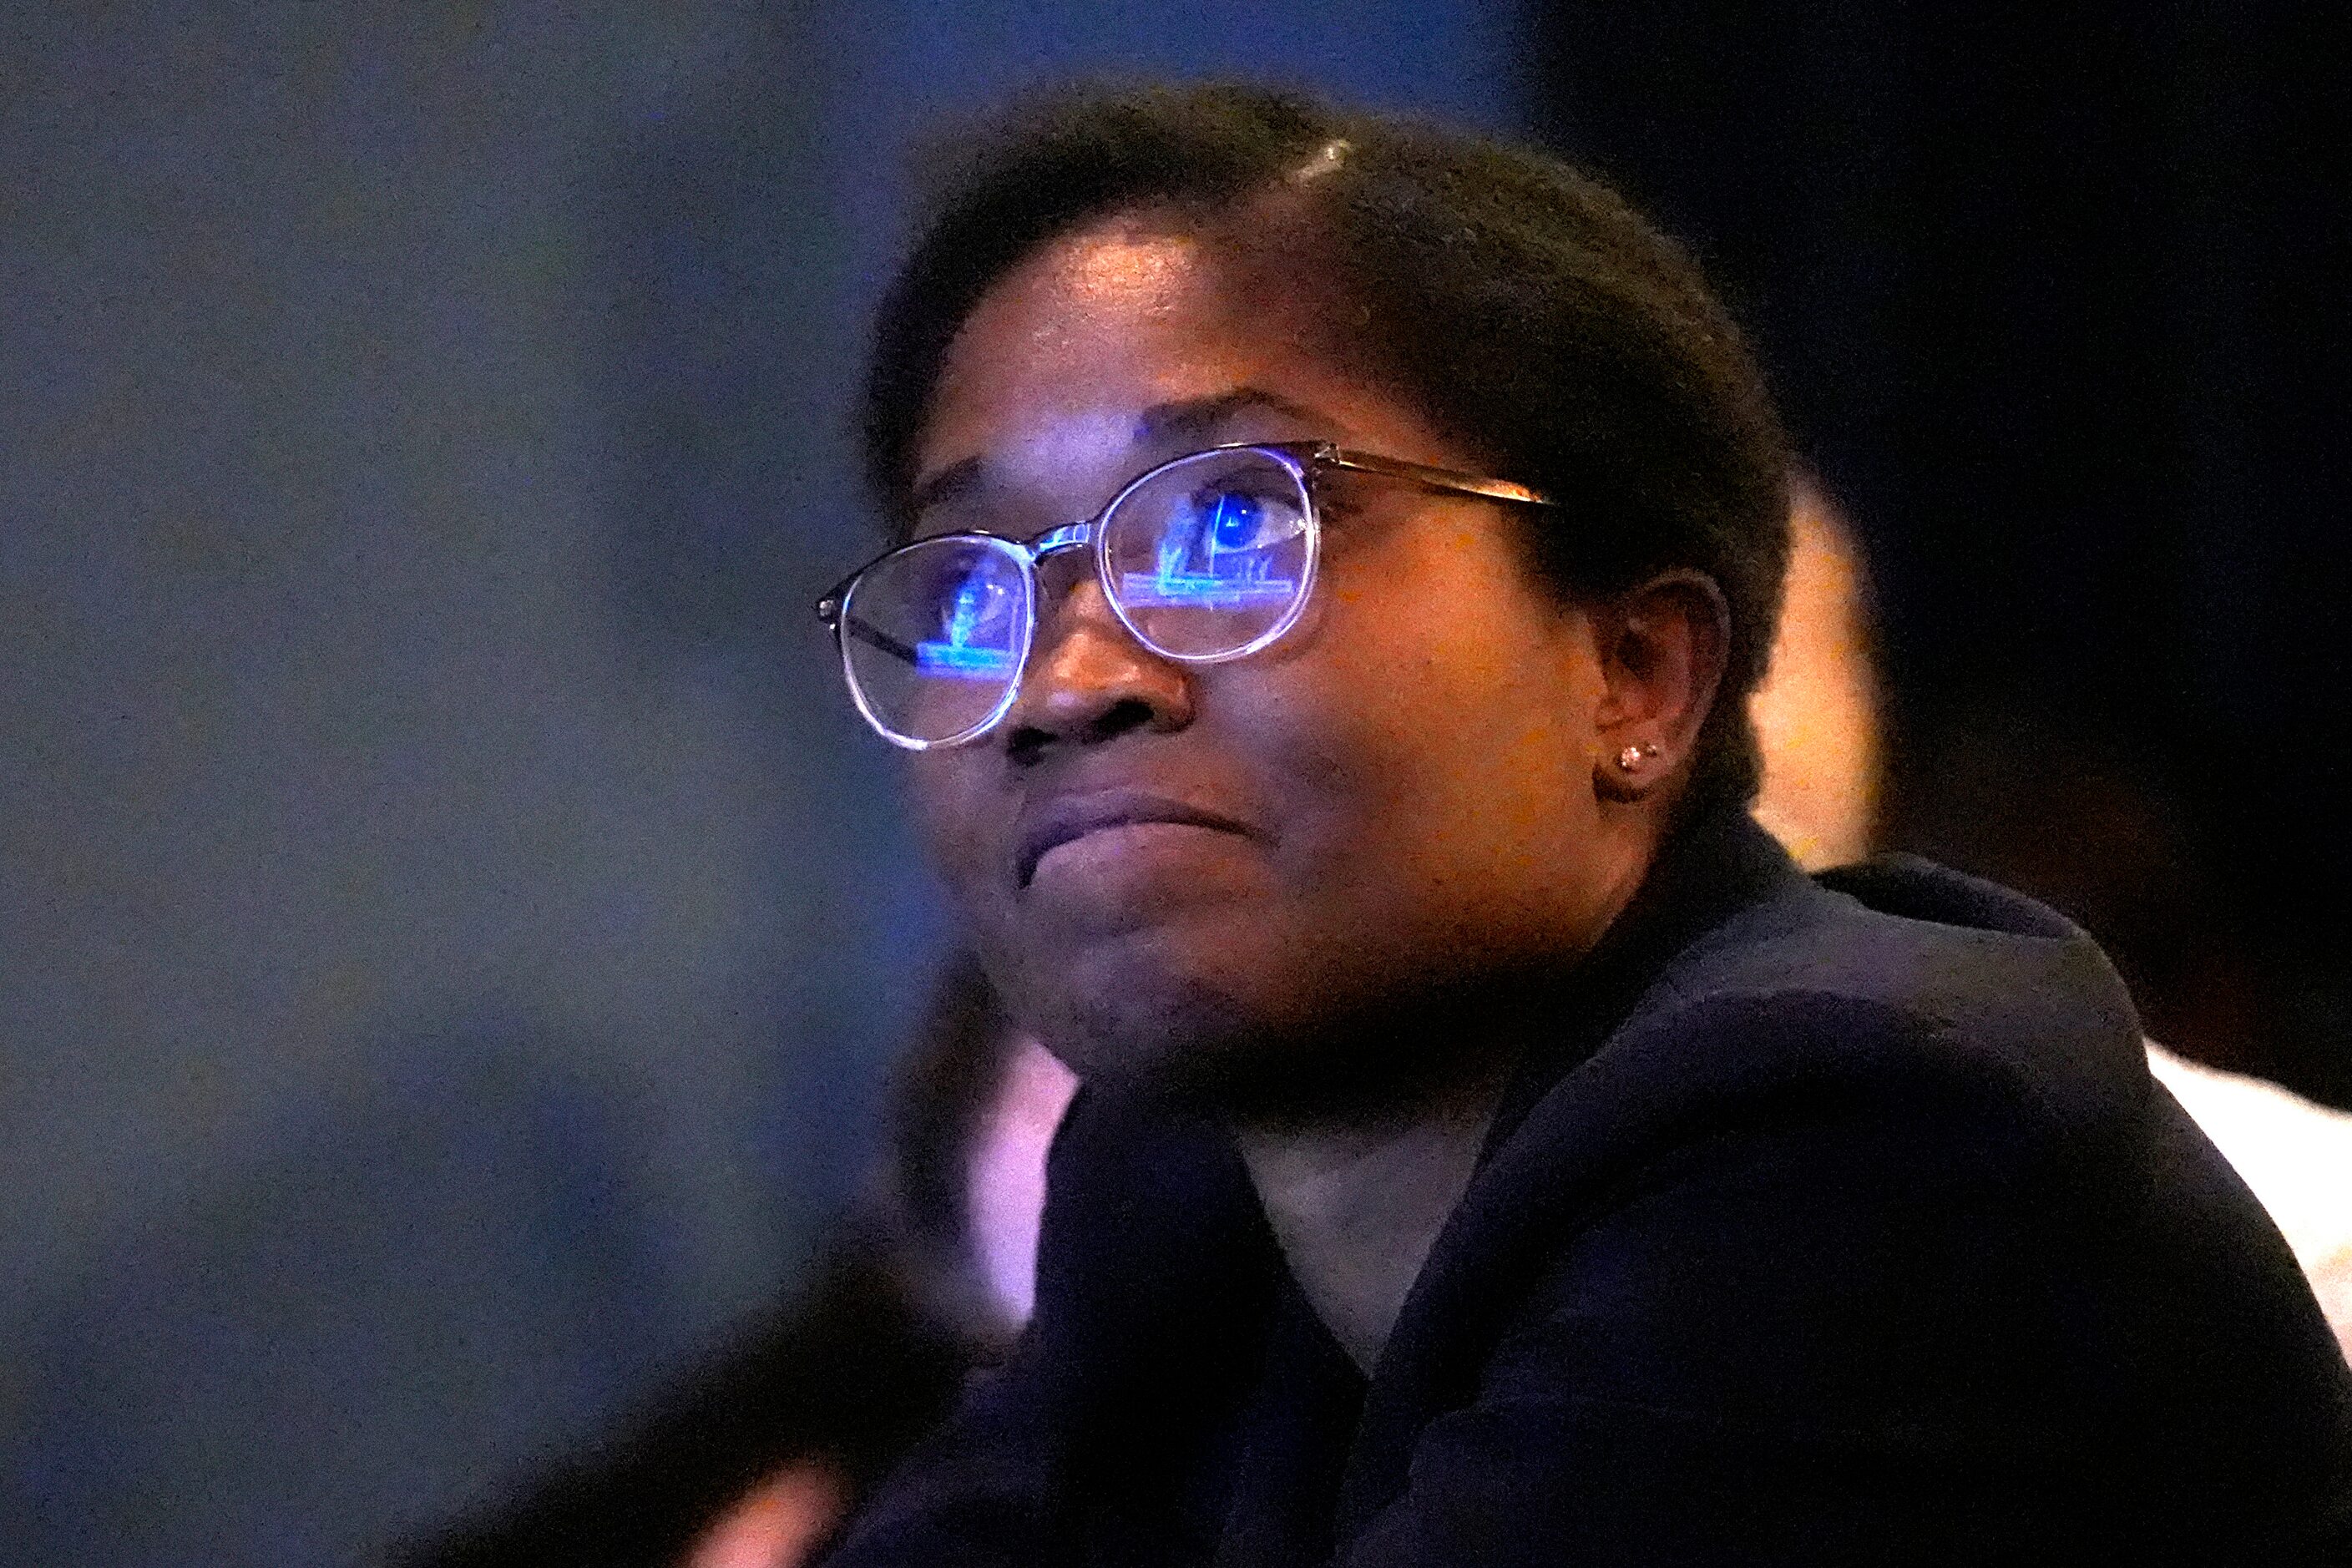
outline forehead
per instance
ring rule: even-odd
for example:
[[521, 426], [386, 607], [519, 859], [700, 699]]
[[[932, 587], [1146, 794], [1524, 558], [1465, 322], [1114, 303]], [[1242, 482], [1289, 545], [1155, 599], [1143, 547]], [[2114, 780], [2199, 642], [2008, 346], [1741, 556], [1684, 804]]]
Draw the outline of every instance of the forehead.
[[1257, 357], [1229, 308], [1222, 267], [1201, 235], [1127, 222], [1067, 236], [1035, 252], [988, 289], [961, 328], [945, 358], [918, 451], [920, 468], [987, 450], [1015, 431], [1029, 430], [1040, 460], [1069, 456], [1053, 447], [1121, 437], [1136, 408], [1244, 382]]
[[1055, 240], [1026, 258], [982, 295], [948, 350], [915, 450], [917, 500], [949, 494], [988, 510], [998, 504], [1076, 513], [1097, 506], [1120, 482], [1157, 460], [1218, 441], [1314, 437], [1373, 447], [1389, 454], [1443, 465], [1452, 458], [1404, 400], [1374, 386], [1330, 349], [1323, 300], [1303, 267], [1278, 259], [1285, 248], [1159, 214], [1114, 219]]

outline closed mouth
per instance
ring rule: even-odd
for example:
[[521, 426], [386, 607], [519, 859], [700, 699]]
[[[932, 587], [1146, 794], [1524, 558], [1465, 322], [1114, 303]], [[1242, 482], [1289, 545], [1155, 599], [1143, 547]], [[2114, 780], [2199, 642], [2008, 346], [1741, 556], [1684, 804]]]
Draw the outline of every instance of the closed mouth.
[[1234, 819], [1162, 796], [1123, 789], [1051, 800], [1022, 831], [1016, 863], [1016, 885], [1028, 887], [1043, 857], [1053, 849], [1093, 833], [1126, 826], [1150, 824], [1191, 826], [1245, 836], [1248, 828]]

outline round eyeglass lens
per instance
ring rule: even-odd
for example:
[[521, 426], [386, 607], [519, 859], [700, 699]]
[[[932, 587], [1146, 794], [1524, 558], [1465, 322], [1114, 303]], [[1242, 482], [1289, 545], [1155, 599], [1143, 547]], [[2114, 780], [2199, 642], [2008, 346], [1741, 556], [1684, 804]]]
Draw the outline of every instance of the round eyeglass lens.
[[1202, 659], [1229, 657], [1262, 647], [1296, 619], [1310, 583], [1314, 551], [1305, 482], [1296, 470], [1269, 453], [1241, 449], [1198, 453], [1148, 475], [1122, 495], [1103, 520], [1102, 559], [1110, 595], [1123, 619], [1142, 641], [1168, 655]]
[[840, 616], [842, 650], [849, 682], [865, 712], [881, 730], [905, 743], [931, 744], [951, 740], [992, 721], [1011, 698], [1031, 637], [1030, 583], [1018, 550], [1003, 542], [967, 537], [943, 537], [917, 543], [882, 559], [861, 574], [845, 598]]

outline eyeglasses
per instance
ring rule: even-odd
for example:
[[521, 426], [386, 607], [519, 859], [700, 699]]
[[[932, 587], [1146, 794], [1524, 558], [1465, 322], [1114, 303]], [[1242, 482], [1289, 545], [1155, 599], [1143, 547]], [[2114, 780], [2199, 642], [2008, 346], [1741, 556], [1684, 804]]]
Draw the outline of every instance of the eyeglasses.
[[1268, 647], [1296, 623], [1307, 603], [1321, 553], [1317, 478], [1330, 469], [1401, 479], [1433, 489], [1528, 505], [1556, 503], [1519, 485], [1309, 442], [1214, 447], [1155, 467], [1127, 484], [1094, 516], [1019, 540], [971, 531], [927, 537], [891, 550], [853, 573], [817, 603], [816, 613], [835, 633], [849, 692], [862, 714], [887, 741], [913, 752], [963, 743], [987, 733], [1012, 709], [1035, 635], [1041, 562], [1067, 551], [1090, 548], [1104, 596], [1122, 625], [1149, 651], [1176, 663], [1203, 665], [1244, 658]]

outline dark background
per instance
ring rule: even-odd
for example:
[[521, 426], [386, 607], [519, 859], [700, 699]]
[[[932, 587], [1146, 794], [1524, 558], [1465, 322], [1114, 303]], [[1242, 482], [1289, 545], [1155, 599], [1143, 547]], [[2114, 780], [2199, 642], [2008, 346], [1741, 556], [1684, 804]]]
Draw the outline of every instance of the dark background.
[[2351, 826], [2343, 812], [2352, 729], [2344, 626], [2352, 599], [2345, 280], [2352, 272], [2352, 169], [2342, 128], [2344, 34], [2336, 8], [2256, 4], [1895, 6], [1845, 0], [1773, 7], [1662, 3], [1549, 6], [1538, 26], [1542, 132], [1605, 170], [1697, 249], [1761, 343], [1801, 446], [1864, 540], [1876, 580], [1893, 734], [1884, 838], [2033, 889], [2093, 926], [2133, 982], [2153, 1033], [2188, 1053], [2352, 1105]]
[[1002, 4], [30, 5], [0, 7], [0, 1558], [93, 1564], [335, 1562], [506, 1489], [639, 1400], [719, 1329], [787, 1288], [867, 1158], [879, 1074], [919, 996], [941, 923], [898, 824], [887, 757], [849, 714], [803, 601], [866, 549], [845, 418], [866, 312], [901, 239], [907, 140], [1020, 83], [1078, 69], [1251, 74], [1543, 137], [1604, 167], [1697, 247], [1759, 336], [1806, 450], [1872, 552], [1895, 734], [1885, 836], [2043, 891], [2108, 940], [2168, 1040], [2351, 1102], [2342, 679], [2346, 162], [2326, 112], [2341, 49], [2284, 6], [1601, 5]]

